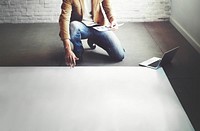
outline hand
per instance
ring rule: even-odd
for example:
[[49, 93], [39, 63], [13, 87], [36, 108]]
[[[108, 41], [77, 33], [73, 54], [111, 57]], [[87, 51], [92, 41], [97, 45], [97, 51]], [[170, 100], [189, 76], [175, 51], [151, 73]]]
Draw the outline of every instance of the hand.
[[79, 57], [78, 59], [74, 53], [71, 48], [70, 41], [69, 39], [65, 39], [64, 41], [63, 39], [63, 42], [65, 50], [65, 61], [66, 65], [71, 66], [69, 67], [74, 67], [76, 64], [76, 60], [79, 60]]
[[116, 21], [114, 19], [110, 24], [110, 28], [114, 29], [114, 30], [118, 29], [118, 25]]
[[76, 64], [76, 61], [80, 59], [78, 58], [77, 58], [75, 54], [74, 55], [73, 51], [69, 50], [65, 50], [65, 59], [66, 65], [67, 65], [73, 68]]

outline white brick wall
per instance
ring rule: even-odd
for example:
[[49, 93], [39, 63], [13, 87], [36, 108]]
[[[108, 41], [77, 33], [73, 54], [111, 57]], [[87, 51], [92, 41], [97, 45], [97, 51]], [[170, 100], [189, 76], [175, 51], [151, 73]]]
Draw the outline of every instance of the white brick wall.
[[[58, 20], [60, 13], [60, 8], [62, 0], [0, 0], [0, 23], [37, 23], [50, 22], [48, 23], [58, 22]], [[170, 2], [170, 0], [111, 0], [114, 10], [115, 10], [118, 21], [134, 21], [132, 22], [139, 21], [158, 21], [163, 20], [162, 18], [167, 19], [169, 18], [171, 9]]]
[[[171, 5], [170, 0], [112, 0], [114, 9], [116, 13], [116, 15], [119, 21], [140, 21], [138, 22], [145, 21], [159, 21], [169, 19], [171, 9]], [[116, 1], [118, 2], [115, 2]]]

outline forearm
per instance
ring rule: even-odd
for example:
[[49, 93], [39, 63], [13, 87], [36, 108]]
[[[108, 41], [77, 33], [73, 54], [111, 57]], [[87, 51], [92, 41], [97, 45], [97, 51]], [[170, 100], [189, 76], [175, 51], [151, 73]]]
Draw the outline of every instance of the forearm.
[[64, 39], [63, 42], [64, 47], [65, 51], [70, 52], [68, 51], [72, 51], [70, 41], [69, 39]]
[[106, 15], [109, 21], [110, 22], [115, 21], [115, 17], [111, 6], [110, 0], [104, 0], [102, 3], [102, 5], [104, 9]]

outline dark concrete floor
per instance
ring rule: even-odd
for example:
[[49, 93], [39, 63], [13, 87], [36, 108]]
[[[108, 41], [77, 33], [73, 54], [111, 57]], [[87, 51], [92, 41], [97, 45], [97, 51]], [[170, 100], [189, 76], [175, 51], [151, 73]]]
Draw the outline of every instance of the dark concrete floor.
[[[138, 63], [154, 56], [161, 57], [164, 52], [176, 46], [181, 46], [171, 64], [165, 66], [164, 69], [177, 95], [194, 127], [197, 131], [200, 130], [200, 59], [200, 55], [188, 42], [169, 22], [151, 22], [149, 23], [125, 23], [119, 30], [115, 32], [121, 41], [126, 51], [125, 59], [121, 62], [117, 62], [117, 63], [110, 61], [105, 51], [98, 47], [94, 50], [89, 49], [84, 39], [83, 44], [85, 49], [83, 62], [78, 66], [138, 66]], [[65, 66], [63, 45], [58, 35], [59, 31], [59, 27], [57, 23], [52, 24], [0, 24], [0, 66]]]
[[[0, 38], [1, 42], [0, 46], [1, 50], [0, 57], [0, 65], [5, 66], [65, 66], [64, 57], [64, 52], [62, 43], [58, 35], [59, 31], [58, 24], [0, 24]], [[111, 65], [122, 66], [131, 66], [138, 65], [138, 63], [150, 57], [155, 56], [161, 56], [162, 54], [159, 48], [155, 43], [151, 36], [146, 29], [143, 23], [127, 23], [117, 31], [115, 32], [121, 41], [123, 46], [126, 51], [126, 59], [119, 63], [114, 63], [110, 61], [108, 56], [106, 52], [100, 48], [96, 48], [95, 50], [90, 50], [85, 40], [83, 40], [83, 44], [85, 48], [85, 52], [83, 58], [83, 62], [79, 65], [89, 66], [93, 65], [98, 66], [103, 65], [107, 66]]]

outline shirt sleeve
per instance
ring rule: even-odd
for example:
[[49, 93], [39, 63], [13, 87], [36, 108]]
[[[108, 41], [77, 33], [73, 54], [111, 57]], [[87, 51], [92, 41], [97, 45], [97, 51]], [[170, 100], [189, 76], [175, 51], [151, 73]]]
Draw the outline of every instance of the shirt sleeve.
[[114, 20], [114, 16], [111, 6], [110, 0], [103, 0], [102, 5], [103, 8], [105, 12], [107, 18], [109, 22], [113, 21]]
[[70, 35], [69, 28], [70, 21], [72, 9], [72, 4], [71, 0], [63, 0], [61, 7], [61, 13], [59, 19], [60, 32], [59, 34], [61, 38], [61, 40], [68, 39], [70, 39]]

